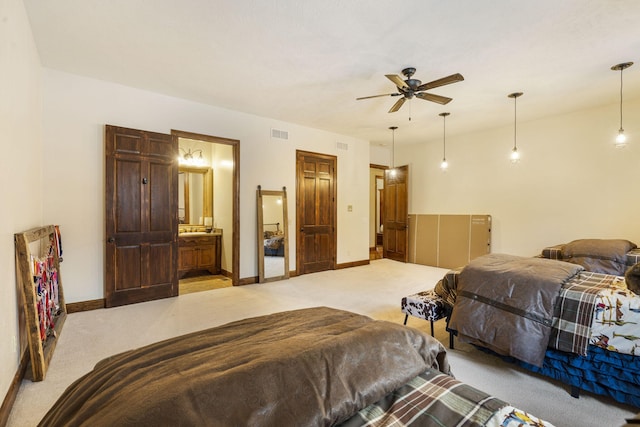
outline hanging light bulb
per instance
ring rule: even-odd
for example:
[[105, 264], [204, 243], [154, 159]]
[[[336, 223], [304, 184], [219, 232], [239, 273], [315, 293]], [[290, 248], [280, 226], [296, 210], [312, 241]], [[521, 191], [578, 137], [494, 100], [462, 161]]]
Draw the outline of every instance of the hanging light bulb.
[[446, 171], [448, 168], [448, 163], [446, 159], [446, 117], [451, 114], [448, 112], [444, 112], [439, 114], [439, 116], [443, 117], [443, 158], [440, 167], [442, 171]]
[[399, 127], [395, 126], [392, 126], [388, 128], [393, 131], [392, 132], [392, 151], [391, 166], [391, 170], [390, 172], [391, 176], [395, 176], [396, 174], [395, 166], [394, 162], [395, 150], [395, 130]]
[[523, 95], [523, 92], [513, 92], [507, 96], [514, 99], [514, 144], [511, 153], [510, 158], [512, 163], [518, 163], [520, 159], [520, 154], [517, 148], [517, 108], [516, 101], [517, 103], [517, 98]]
[[622, 124], [622, 112], [623, 110], [622, 105], [623, 83], [622, 74], [623, 70], [633, 65], [633, 62], [625, 62], [612, 66], [611, 69], [615, 71], [620, 71], [620, 127], [617, 135], [615, 141], [615, 147], [622, 148], [626, 146], [626, 136]]

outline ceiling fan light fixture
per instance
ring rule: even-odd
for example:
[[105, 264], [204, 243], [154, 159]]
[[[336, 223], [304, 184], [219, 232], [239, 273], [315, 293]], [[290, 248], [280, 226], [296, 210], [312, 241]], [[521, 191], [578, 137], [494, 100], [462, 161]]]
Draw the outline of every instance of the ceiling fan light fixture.
[[622, 72], [627, 68], [633, 65], [633, 62], [627, 62], [623, 63], [617, 64], [611, 67], [611, 70], [616, 71], [620, 71], [620, 127], [618, 131], [618, 134], [615, 139], [615, 146], [618, 148], [622, 148], [626, 146], [626, 136], [622, 125], [623, 107], [622, 103], [623, 87], [623, 83]]
[[445, 173], [448, 168], [448, 163], [446, 159], [446, 117], [451, 114], [448, 112], [444, 112], [439, 114], [439, 116], [443, 117], [443, 157], [442, 161], [440, 165], [441, 170]]
[[397, 112], [407, 99], [411, 99], [415, 97], [443, 105], [453, 100], [450, 98], [425, 92], [431, 89], [458, 82], [463, 81], [464, 77], [459, 73], [454, 74], [432, 81], [423, 84], [421, 80], [412, 78], [413, 74], [415, 73], [416, 69], [412, 67], [407, 67], [402, 70], [405, 79], [396, 74], [389, 74], [385, 75], [389, 80], [395, 84], [397, 92], [393, 93], [361, 97], [355, 99], [360, 100], [388, 96], [403, 96], [390, 108], [389, 113]]
[[508, 97], [514, 99], [514, 143], [513, 148], [510, 155], [510, 161], [516, 165], [520, 160], [520, 154], [517, 148], [517, 98], [523, 95], [523, 92], [515, 92], [508, 95]]

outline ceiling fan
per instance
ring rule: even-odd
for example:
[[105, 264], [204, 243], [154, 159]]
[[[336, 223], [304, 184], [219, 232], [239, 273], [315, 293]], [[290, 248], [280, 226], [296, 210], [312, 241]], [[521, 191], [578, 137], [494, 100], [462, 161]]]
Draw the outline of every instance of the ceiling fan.
[[359, 100], [387, 96], [402, 96], [392, 107], [388, 113], [397, 112], [407, 100], [414, 97], [438, 103], [443, 105], [448, 103], [453, 99], [446, 97], [424, 92], [424, 91], [464, 80], [464, 77], [458, 73], [423, 84], [420, 80], [411, 78], [417, 69], [409, 67], [402, 70], [402, 74], [407, 78], [404, 81], [399, 75], [389, 74], [385, 76], [396, 85], [398, 92], [355, 98]]

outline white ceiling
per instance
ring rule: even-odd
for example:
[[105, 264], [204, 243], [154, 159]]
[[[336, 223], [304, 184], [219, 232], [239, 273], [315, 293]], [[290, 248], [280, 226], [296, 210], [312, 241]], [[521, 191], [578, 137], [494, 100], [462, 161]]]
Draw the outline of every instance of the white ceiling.
[[[595, 106], [619, 103], [620, 73], [609, 70], [616, 63], [635, 61], [636, 65], [624, 71], [624, 100], [640, 97], [640, 1], [636, 0], [395, 0], [28, 0], [24, 0], [43, 66], [204, 103], [366, 139], [373, 144], [389, 144], [391, 136], [388, 126], [397, 125], [396, 144], [411, 143], [442, 138], [442, 118], [437, 115], [448, 110], [447, 136], [476, 130], [513, 124], [513, 100], [506, 95], [517, 90], [525, 93], [518, 101], [518, 122]], [[454, 99], [446, 106], [414, 98], [395, 113], [386, 113], [398, 98], [386, 97], [356, 101], [357, 97], [395, 92], [395, 87], [384, 74], [398, 74], [408, 65], [418, 69], [414, 77], [426, 82], [459, 72], [466, 80], [429, 91]]]

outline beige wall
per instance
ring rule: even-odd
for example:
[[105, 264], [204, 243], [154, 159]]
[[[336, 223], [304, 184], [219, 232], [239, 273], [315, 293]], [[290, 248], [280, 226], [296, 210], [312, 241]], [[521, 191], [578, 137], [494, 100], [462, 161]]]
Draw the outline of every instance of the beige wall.
[[221, 266], [224, 271], [233, 272], [232, 246], [233, 242], [233, 154], [233, 150], [230, 145], [218, 144], [214, 144], [214, 157], [213, 161], [214, 173], [214, 227], [219, 228], [223, 230], [222, 243]]
[[0, 188], [0, 353], [0, 397], [4, 398], [16, 373], [19, 362], [17, 308], [20, 301], [16, 286], [14, 246], [14, 234], [42, 225], [42, 192], [56, 186], [57, 165], [47, 162], [47, 175], [43, 176], [42, 170], [41, 111], [41, 68], [22, 1], [16, 0], [0, 1], [0, 142], [2, 150], [0, 173], [0, 180], [3, 184]]
[[[581, 238], [626, 238], [640, 245], [640, 199], [637, 188], [640, 165], [640, 100], [625, 101], [625, 129], [630, 140], [627, 148], [617, 149], [612, 145], [619, 126], [618, 105], [610, 105], [534, 121], [518, 121], [518, 146], [523, 160], [517, 165], [511, 165], [509, 156], [513, 143], [513, 126], [456, 136], [447, 136], [447, 157], [449, 169], [445, 174], [439, 169], [442, 153], [442, 141], [396, 147], [397, 164], [410, 164], [410, 213], [464, 214], [481, 212], [492, 215], [492, 251], [528, 256], [536, 254], [545, 246]], [[448, 124], [448, 129], [455, 129], [455, 122], [453, 118]], [[524, 101], [518, 111], [524, 112], [526, 108]]]
[[[265, 189], [288, 189], [289, 230], [295, 230], [295, 185], [296, 181], [295, 154], [297, 149], [335, 155], [338, 160], [337, 227], [338, 231], [337, 264], [368, 260], [369, 199], [368, 194], [369, 146], [368, 142], [331, 133], [179, 99], [44, 68], [44, 134], [44, 154], [48, 160], [59, 165], [58, 184], [43, 194], [45, 205], [44, 222], [61, 224], [65, 248], [64, 276], [66, 301], [73, 302], [103, 298], [104, 220], [104, 155], [103, 140], [104, 124], [109, 124], [166, 133], [173, 129], [240, 140], [240, 278], [257, 277], [256, 209], [255, 192], [258, 184]], [[289, 140], [271, 139], [271, 128], [289, 131]], [[290, 248], [291, 266], [295, 266], [295, 241], [293, 233]], [[337, 149], [337, 142], [349, 145], [347, 150]], [[224, 253], [223, 264], [230, 261], [230, 254]], [[216, 213], [215, 221], [222, 220], [223, 215]], [[222, 206], [224, 202], [216, 199], [214, 205]], [[350, 213], [347, 208], [348, 204], [354, 207]], [[230, 247], [225, 239], [225, 250]]]

